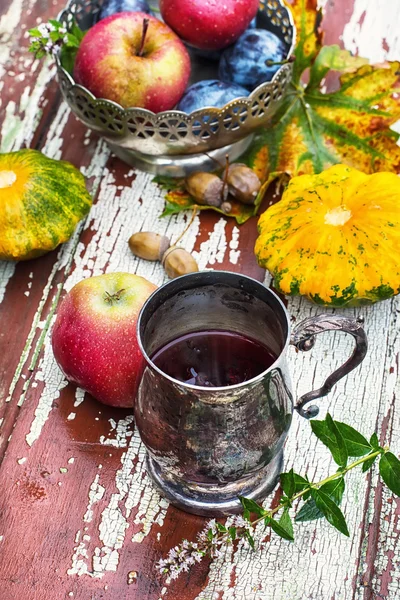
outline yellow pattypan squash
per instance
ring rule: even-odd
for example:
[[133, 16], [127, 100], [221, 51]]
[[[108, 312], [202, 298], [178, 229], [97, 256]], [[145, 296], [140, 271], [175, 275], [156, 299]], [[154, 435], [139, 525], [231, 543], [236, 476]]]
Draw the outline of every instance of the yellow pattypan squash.
[[275, 287], [285, 295], [302, 295], [319, 304], [338, 306], [371, 303], [388, 298], [400, 292], [400, 178], [393, 173], [383, 172], [367, 175], [346, 165], [338, 164], [316, 175], [301, 175], [292, 179], [283, 194], [282, 199], [263, 213], [258, 222], [259, 236], [256, 242], [255, 251], [259, 263], [273, 274]]
[[42, 255], [69, 239], [77, 224], [88, 212], [92, 201], [86, 189], [83, 175], [71, 163], [51, 159], [36, 150], [26, 149], [15, 152], [0, 154], [0, 260], [26, 260]]

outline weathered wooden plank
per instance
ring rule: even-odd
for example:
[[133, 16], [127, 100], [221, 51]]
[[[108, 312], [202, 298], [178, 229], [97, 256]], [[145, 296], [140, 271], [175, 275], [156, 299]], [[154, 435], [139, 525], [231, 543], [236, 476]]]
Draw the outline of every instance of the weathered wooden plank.
[[[137, 174], [133, 186], [115, 186], [116, 173], [106, 169], [101, 185], [98, 202], [93, 208], [75, 254], [73, 266], [65, 283], [66, 291], [82, 278], [108, 270], [124, 270], [135, 271], [159, 283], [165, 280], [165, 275], [160, 265], [140, 261], [131, 255], [126, 241], [133, 230], [151, 228], [162, 208], [163, 199], [157, 188], [149, 183], [149, 176], [142, 173]], [[118, 563], [121, 545], [128, 522], [128, 517], [132, 516], [136, 531], [133, 538], [137, 544], [144, 540], [153, 528], [165, 518], [166, 506], [143, 475], [143, 449], [136, 434], [132, 439], [131, 445], [122, 461], [121, 471], [116, 473], [115, 463], [109, 467], [115, 478], [115, 486], [120, 488], [119, 493], [110, 496], [109, 504], [98, 502], [94, 508], [100, 543], [87, 557], [82, 556], [84, 542], [74, 543], [75, 535], [85, 527], [81, 520], [86, 511], [75, 512], [76, 529], [70, 541], [70, 563], [68, 567], [69, 574], [97, 573], [96, 579], [115, 569]], [[32, 459], [34, 465], [37, 449], [64, 435], [54, 433], [54, 418], [57, 404], [64, 407], [70, 402], [71, 390], [65, 388], [65, 382], [53, 359], [49, 342], [47, 338], [43, 358], [34, 374], [23, 405], [16, 430], [8, 447], [3, 469], [3, 474], [7, 472], [22, 444], [27, 455], [26, 465], [30, 464], [31, 454], [29, 447], [35, 449]], [[224, 220], [217, 218], [213, 229], [203, 242], [197, 242], [199, 221], [196, 217], [194, 225], [183, 238], [182, 243], [190, 250], [201, 245], [200, 265], [204, 268], [209, 260], [217, 266], [227, 265], [229, 256], [235, 251], [233, 268], [237, 263], [237, 250], [228, 246], [236, 246], [237, 232], [233, 225], [229, 228]], [[185, 223], [185, 217], [181, 215], [159, 222], [157, 229], [173, 235], [182, 230]], [[72, 407], [65, 411], [64, 418], [68, 427], [74, 426], [86, 404], [86, 399], [82, 406]], [[87, 492], [82, 496], [86, 498], [90, 495], [90, 487], [96, 480], [96, 474], [85, 468]], [[86, 424], [96, 418], [98, 405], [92, 401], [92, 412], [82, 422]], [[61, 250], [59, 260], [61, 264], [69, 257], [70, 249]], [[70, 491], [66, 489], [66, 497], [56, 505], [65, 510], [65, 503], [70, 497]], [[115, 171], [127, 169], [116, 160]], [[136, 463], [135, 471], [132, 475], [132, 460]], [[100, 484], [110, 493], [102, 478]], [[108, 427], [103, 415], [100, 422]], [[146, 572], [151, 574], [151, 567], [146, 565]], [[100, 442], [103, 431], [94, 441]], [[21, 431], [25, 433], [25, 443], [22, 438]], [[6, 522], [13, 522], [10, 516]], [[120, 523], [115, 530], [116, 521]]]
[[[74, 163], [89, 175], [88, 186], [95, 194], [102, 167], [108, 155], [104, 156], [104, 145], [99, 148], [96, 136], [92, 136], [70, 114], [66, 104], [60, 104], [61, 96], [54, 79], [55, 69], [51, 61], [35, 61], [33, 55], [28, 52], [27, 30], [45, 18], [43, 7], [31, 0], [17, 0], [11, 3], [2, 3], [0, 25], [0, 83], [1, 95], [0, 104], [1, 152], [12, 151], [24, 146], [41, 147], [49, 157], [60, 158], [62, 152], [64, 158]], [[12, 336], [2, 333], [7, 351], [0, 354], [0, 422], [2, 426], [0, 433], [0, 449], [6, 443], [18, 412], [16, 403], [9, 402], [15, 386], [24, 387], [30, 375], [27, 361], [41, 335], [47, 309], [52, 305], [48, 295], [55, 275], [60, 282], [60, 269], [66, 267], [57, 263], [57, 251], [39, 259], [16, 265], [12, 263], [1, 263], [0, 308], [0, 319], [8, 324]], [[47, 8], [49, 17], [54, 16], [64, 3], [56, 2]], [[70, 135], [62, 137], [65, 127]], [[70, 245], [77, 241], [76, 235], [71, 241]], [[76, 148], [82, 149], [77, 155]]]
[[[75, 123], [64, 106], [53, 99], [52, 112], [35, 123], [35, 138], [49, 155], [83, 163], [87, 174], [94, 169], [98, 180], [103, 175], [98, 201], [93, 208], [82, 233], [53, 256], [35, 261], [34, 293], [37, 308], [44, 301], [37, 323], [33, 305], [21, 330], [22, 342], [32, 339], [9, 404], [15, 409], [4, 416], [3, 431], [11, 432], [20, 401], [25, 398], [0, 474], [4, 511], [0, 533], [2, 592], [7, 600], [17, 598], [116, 598], [201, 600], [252, 598], [258, 600], [350, 598], [367, 590], [396, 598], [398, 574], [393, 545], [397, 538], [397, 518], [390, 505], [382, 511], [389, 524], [387, 533], [376, 531], [375, 507], [371, 504], [364, 525], [373, 539], [365, 548], [368, 570], [365, 588], [357, 585], [358, 554], [363, 535], [363, 501], [368, 491], [368, 480], [360, 474], [353, 474], [345, 508], [354, 534], [349, 542], [324, 525], [303, 525], [295, 546], [273, 539], [258, 556], [241, 547], [212, 565], [207, 581], [207, 564], [168, 588], [154, 577], [155, 561], [185, 535], [194, 536], [203, 521], [167, 506], [150, 485], [143, 472], [143, 450], [127, 411], [109, 410], [67, 385], [55, 364], [47, 335], [37, 367], [31, 374], [28, 369], [44, 327], [51, 322], [51, 307], [62, 289], [68, 290], [81, 278], [106, 271], [127, 270], [144, 275], [158, 284], [165, 279], [160, 265], [144, 263], [130, 255], [126, 242], [132, 231], [148, 228], [176, 237], [186, 224], [183, 216], [158, 221], [163, 197], [147, 175], [134, 173], [112, 157], [103, 171], [107, 156], [91, 137], [87, 154], [85, 129]], [[386, 333], [392, 326], [394, 300], [364, 311], [369, 335], [375, 342], [364, 370], [349, 377], [332, 395], [331, 413], [369, 432], [374, 426], [379, 409], [379, 423], [398, 423], [398, 415], [390, 404], [380, 404], [379, 391], [386, 385], [391, 391], [395, 381], [387, 374], [393, 351], [398, 352], [398, 340], [393, 334], [388, 341]], [[196, 219], [181, 244], [194, 251], [202, 268], [228, 268], [261, 277], [251, 252], [255, 234], [254, 223], [240, 228], [212, 214]], [[350, 342], [337, 334], [319, 343], [312, 355], [291, 357], [294, 383], [300, 382], [297, 393], [307, 390], [322, 374], [314, 374], [317, 357], [322, 358], [327, 373], [350, 351]], [[310, 440], [307, 423], [296, 419], [287, 445], [286, 460], [300, 471], [310, 466], [317, 476], [332, 466], [323, 447]], [[23, 307], [27, 305], [17, 288], [30, 277], [9, 265], [3, 267], [5, 281], [10, 273], [4, 304], [7, 319], [17, 298]], [[295, 320], [317, 311], [309, 303], [292, 300], [288, 307]], [[342, 31], [345, 3], [326, 4], [338, 32]], [[14, 15], [28, 5], [15, 0], [13, 4]], [[127, 572], [136, 570], [137, 576], [128, 586]], [[35, 276], [48, 259], [48, 264], [41, 280]], [[16, 346], [9, 355], [15, 359], [23, 352]], [[20, 106], [8, 114], [19, 117]], [[32, 378], [25, 390], [23, 376]], [[380, 506], [379, 486], [374, 497]], [[390, 543], [388, 554], [384, 549], [388, 539]]]

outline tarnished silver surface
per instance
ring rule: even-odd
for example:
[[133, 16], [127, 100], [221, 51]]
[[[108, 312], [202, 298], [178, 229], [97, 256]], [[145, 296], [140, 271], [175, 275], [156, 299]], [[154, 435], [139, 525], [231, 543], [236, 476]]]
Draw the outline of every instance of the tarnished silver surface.
[[[201, 272], [178, 278], [161, 287], [147, 302], [141, 312], [138, 324], [138, 339], [147, 361], [135, 406], [135, 420], [142, 439], [150, 455], [149, 473], [160, 490], [176, 505], [185, 510], [199, 514], [227, 514], [240, 509], [239, 494], [261, 500], [275, 485], [281, 469], [283, 446], [292, 418], [293, 405], [286, 359], [286, 352], [289, 336], [289, 322], [284, 306], [275, 294], [258, 282], [238, 274], [221, 272]], [[158, 369], [150, 359], [154, 352], [176, 337], [192, 332], [212, 329], [227, 330], [244, 334], [267, 345], [278, 358], [271, 368], [256, 378], [242, 384], [226, 387], [199, 387], [179, 382]]]
[[141, 170], [159, 175], [180, 178], [197, 171], [213, 171], [219, 168], [219, 166], [226, 164], [226, 157], [228, 154], [230, 162], [234, 161], [248, 149], [254, 136], [252, 134], [239, 141], [219, 149], [211, 150], [205, 154], [169, 155], [154, 156], [145, 154], [110, 144], [111, 150], [121, 159], [132, 166]]
[[306, 351], [310, 350], [314, 346], [315, 340], [315, 335], [328, 331], [342, 331], [351, 334], [355, 340], [355, 347], [352, 355], [346, 362], [327, 378], [322, 387], [307, 393], [301, 397], [295, 407], [302, 416], [306, 418], [311, 418], [316, 416], [320, 410], [315, 404], [304, 409], [305, 404], [328, 394], [337, 382], [360, 364], [365, 357], [368, 347], [366, 335], [363, 326], [364, 321], [362, 317], [355, 319], [350, 319], [341, 315], [330, 314], [307, 318], [296, 325], [292, 334], [290, 343], [296, 346], [299, 350]]
[[[285, 94], [291, 78], [292, 64], [281, 65], [271, 82], [260, 84], [248, 97], [235, 99], [221, 109], [205, 108], [189, 114], [174, 109], [156, 114], [150, 111], [134, 107], [126, 109], [109, 100], [96, 98], [84, 87], [75, 83], [72, 77], [62, 68], [58, 57], [56, 57], [58, 79], [64, 99], [78, 118], [112, 144], [125, 151], [124, 156], [128, 156], [130, 151], [146, 155], [142, 168], [151, 165], [151, 157], [175, 156], [178, 162], [181, 155], [204, 153], [236, 143], [266, 124], [279, 106]], [[287, 43], [287, 56], [291, 56], [294, 46], [295, 30], [291, 13], [281, 0], [261, 0], [257, 21], [257, 27], [271, 29]], [[83, 29], [87, 29], [95, 22], [103, 0], [70, 0], [65, 10], [61, 12], [58, 19], [68, 25], [74, 17]], [[203, 79], [216, 78], [217, 64], [192, 55], [192, 75], [190, 83]], [[158, 173], [156, 161], [149, 170]], [[134, 154], [130, 159], [134, 165], [135, 159]]]
[[[278, 478], [283, 458], [283, 445], [292, 420], [293, 404], [290, 379], [286, 363], [286, 355], [289, 342], [301, 350], [311, 349], [316, 333], [331, 330], [341, 330], [355, 336], [356, 348], [350, 359], [329, 377], [322, 388], [303, 396], [295, 408], [308, 419], [318, 413], [316, 406], [304, 411], [303, 405], [313, 399], [325, 395], [339, 379], [360, 364], [366, 354], [367, 342], [361, 319], [352, 320], [338, 315], [322, 315], [310, 318], [298, 324], [291, 335], [288, 314], [282, 302], [272, 291], [253, 279], [239, 274], [219, 271], [207, 271], [186, 275], [169, 282], [154, 292], [144, 305], [138, 319], [138, 341], [147, 363], [140, 386], [135, 406], [135, 421], [148, 453], [148, 471], [158, 489], [175, 505], [189, 512], [205, 515], [221, 515], [237, 512], [240, 508], [238, 494], [260, 500], [272, 490]], [[229, 387], [201, 387], [180, 382], [161, 371], [151, 360], [155, 352], [169, 342], [188, 333], [216, 329], [240, 333], [263, 343], [278, 358], [269, 368], [254, 379]]]

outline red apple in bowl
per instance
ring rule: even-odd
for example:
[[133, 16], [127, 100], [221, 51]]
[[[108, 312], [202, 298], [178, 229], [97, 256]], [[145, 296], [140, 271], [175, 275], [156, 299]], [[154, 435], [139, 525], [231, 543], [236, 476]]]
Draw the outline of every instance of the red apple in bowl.
[[[184, 45], [174, 32], [165, 24], [150, 15], [140, 12], [122, 12], [110, 16], [98, 22], [87, 32], [81, 43], [77, 53], [73, 73], [75, 81], [90, 90], [95, 97], [111, 100], [125, 108], [140, 107], [157, 113], [174, 107], [181, 97], [187, 85], [190, 73], [190, 57]], [[148, 21], [148, 27], [143, 26]]]
[[205, 50], [216, 50], [224, 48], [234, 43], [247, 28], [257, 13], [259, 6], [259, 0], [160, 0], [160, 11], [165, 22], [187, 43], [197, 48]]
[[144, 367], [144, 361], [137, 342], [136, 329], [137, 318], [141, 308], [148, 297], [157, 287], [140, 276], [127, 273], [110, 273], [85, 279], [74, 286], [61, 303], [52, 333], [52, 345], [55, 359], [68, 380], [82, 388], [102, 403], [118, 407], [132, 407]]

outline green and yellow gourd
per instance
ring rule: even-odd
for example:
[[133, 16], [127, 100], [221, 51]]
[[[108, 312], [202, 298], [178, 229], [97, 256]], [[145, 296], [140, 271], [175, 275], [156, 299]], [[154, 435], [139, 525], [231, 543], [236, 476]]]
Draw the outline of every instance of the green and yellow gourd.
[[0, 155], [0, 260], [25, 260], [34, 258], [52, 250], [60, 244], [69, 239], [77, 224], [89, 211], [92, 201], [86, 189], [83, 175], [71, 163], [51, 159], [36, 150], [27, 149]]
[[367, 175], [353, 168], [338, 164], [317, 175], [301, 175], [291, 180], [280, 201], [266, 210], [258, 220], [259, 236], [256, 242], [255, 251], [259, 263], [273, 274], [275, 287], [285, 295], [302, 295], [319, 304], [335, 306], [354, 305], [379, 301], [400, 293], [400, 179], [396, 174], [384, 172]]

